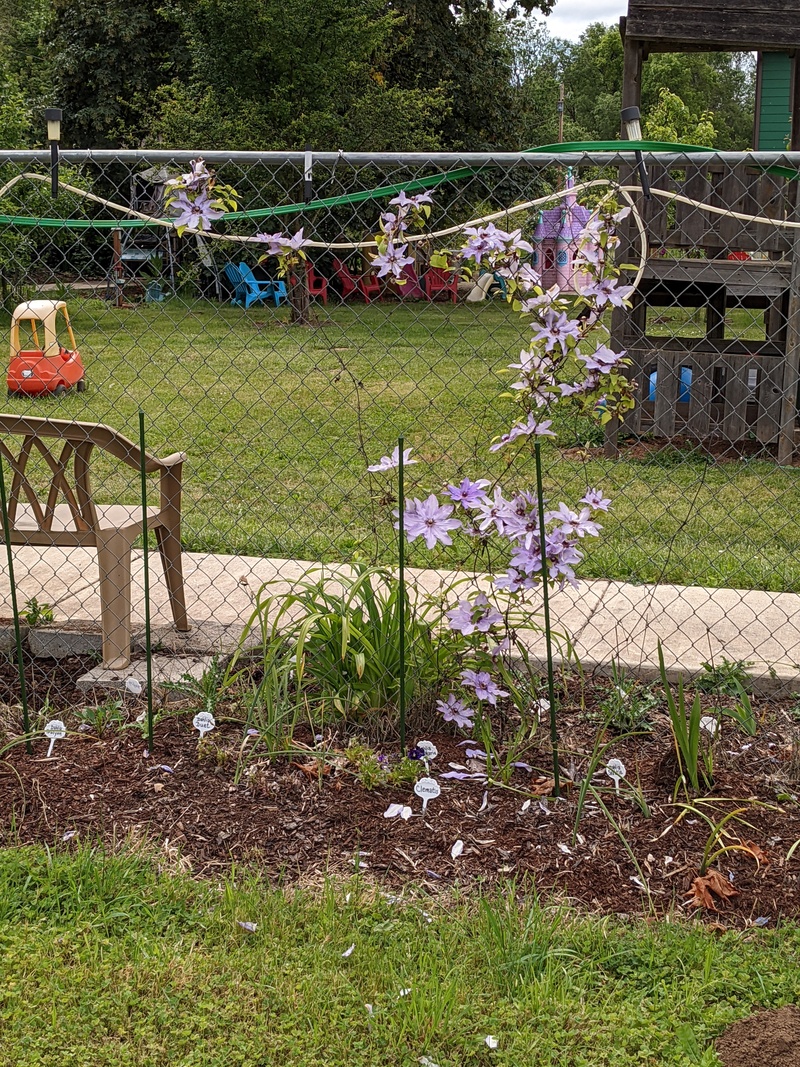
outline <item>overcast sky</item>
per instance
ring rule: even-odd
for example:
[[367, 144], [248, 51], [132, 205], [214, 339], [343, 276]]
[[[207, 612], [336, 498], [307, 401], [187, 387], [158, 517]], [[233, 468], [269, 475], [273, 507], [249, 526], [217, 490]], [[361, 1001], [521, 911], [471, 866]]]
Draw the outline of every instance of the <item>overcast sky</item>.
[[[552, 15], [545, 20], [549, 30], [553, 36], [576, 40], [590, 22], [602, 22], [608, 24], [618, 24], [619, 17], [627, 12], [627, 0], [558, 0]], [[534, 11], [534, 17], [538, 17]]]

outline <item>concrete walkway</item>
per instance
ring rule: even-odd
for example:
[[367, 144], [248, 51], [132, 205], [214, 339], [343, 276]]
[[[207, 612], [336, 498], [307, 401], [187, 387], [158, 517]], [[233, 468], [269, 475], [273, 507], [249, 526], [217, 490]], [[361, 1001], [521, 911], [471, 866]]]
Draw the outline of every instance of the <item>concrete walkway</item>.
[[[687, 678], [702, 668], [702, 662], [751, 661], [750, 672], [759, 690], [800, 691], [800, 594], [661, 585], [652, 586], [588, 579], [577, 590], [567, 589], [551, 596], [554, 627], [569, 635], [584, 669], [609, 671], [613, 661], [647, 678], [658, 674], [657, 646], [661, 642], [672, 678], [682, 672]], [[309, 562], [189, 553], [184, 556], [189, 618], [198, 623], [212, 621], [235, 633], [251, 614], [255, 594], [262, 584], [271, 581], [274, 594], [286, 593], [314, 564]], [[18, 548], [14, 554], [19, 606], [34, 596], [54, 607], [57, 622], [99, 620], [96, 559], [93, 550]], [[151, 613], [153, 629], [168, 632], [171, 619], [158, 553], [151, 554]], [[445, 590], [465, 575], [427, 570], [409, 572], [409, 583], [431, 592]], [[135, 553], [133, 564], [134, 630], [144, 624], [142, 557]], [[534, 658], [544, 663], [544, 640], [532, 629], [524, 636]], [[4, 616], [11, 615], [7, 568], [3, 554], [0, 582]], [[462, 586], [448, 598], [453, 601], [471, 587]], [[532, 618], [537, 618], [536, 604], [531, 607]]]

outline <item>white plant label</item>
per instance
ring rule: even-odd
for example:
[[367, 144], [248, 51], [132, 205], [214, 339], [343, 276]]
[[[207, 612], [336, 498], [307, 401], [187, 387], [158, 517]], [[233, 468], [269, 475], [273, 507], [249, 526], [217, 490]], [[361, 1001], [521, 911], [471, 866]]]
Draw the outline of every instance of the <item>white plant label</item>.
[[63, 739], [66, 735], [66, 727], [62, 720], [55, 719], [50, 721], [44, 726], [44, 735], [49, 738], [50, 742], [47, 753], [47, 759], [52, 755], [54, 745], [56, 740]]
[[439, 753], [437, 748], [433, 742], [426, 740], [418, 741], [417, 747], [423, 752], [423, 759], [426, 765], [437, 757]]
[[426, 810], [429, 800], [437, 798], [441, 792], [441, 788], [439, 784], [436, 780], [429, 777], [423, 777], [417, 781], [414, 787], [414, 793], [422, 799], [423, 809], [423, 814]]
[[619, 794], [620, 781], [626, 777], [626, 768], [624, 764], [621, 760], [615, 758], [608, 761], [605, 771], [607, 776], [611, 778], [614, 783], [615, 791]]
[[200, 712], [193, 717], [193, 727], [199, 731], [201, 740], [208, 732], [214, 729], [216, 725], [215, 720], [213, 715], [207, 712]]
[[139, 696], [142, 692], [142, 685], [140, 681], [133, 677], [128, 677], [125, 682], [125, 688], [126, 692], [133, 696]]

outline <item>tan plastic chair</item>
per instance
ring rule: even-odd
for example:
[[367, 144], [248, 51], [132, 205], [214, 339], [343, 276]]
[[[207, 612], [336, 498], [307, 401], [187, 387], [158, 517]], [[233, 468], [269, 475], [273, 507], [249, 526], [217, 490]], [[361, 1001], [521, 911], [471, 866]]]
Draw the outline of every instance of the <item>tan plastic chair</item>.
[[[0, 437], [18, 436], [23, 438], [18, 455], [0, 440], [0, 453], [9, 463], [13, 473], [8, 493], [8, 511], [12, 545], [97, 547], [99, 565], [103, 667], [120, 670], [130, 664], [131, 624], [131, 548], [142, 530], [142, 505], [99, 505], [93, 499], [90, 478], [91, 456], [95, 446], [140, 471], [141, 449], [106, 425], [35, 417], [0, 415]], [[154, 529], [166, 579], [173, 618], [178, 631], [189, 631], [185, 602], [180, 535], [181, 476], [185, 453], [176, 453], [161, 460], [145, 452], [145, 472], [160, 472], [160, 507], [147, 507], [148, 529]], [[44, 505], [25, 472], [34, 449], [44, 458], [52, 473]], [[59, 454], [47, 443], [48, 438], [64, 442]]]

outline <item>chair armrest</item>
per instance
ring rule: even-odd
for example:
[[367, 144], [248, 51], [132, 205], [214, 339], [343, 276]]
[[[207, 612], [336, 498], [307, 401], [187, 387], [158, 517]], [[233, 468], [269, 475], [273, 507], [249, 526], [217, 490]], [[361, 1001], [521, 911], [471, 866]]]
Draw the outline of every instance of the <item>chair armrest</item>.
[[176, 452], [166, 457], [157, 459], [160, 467], [165, 468], [172, 467], [184, 463], [187, 459], [187, 453], [181, 452]]

